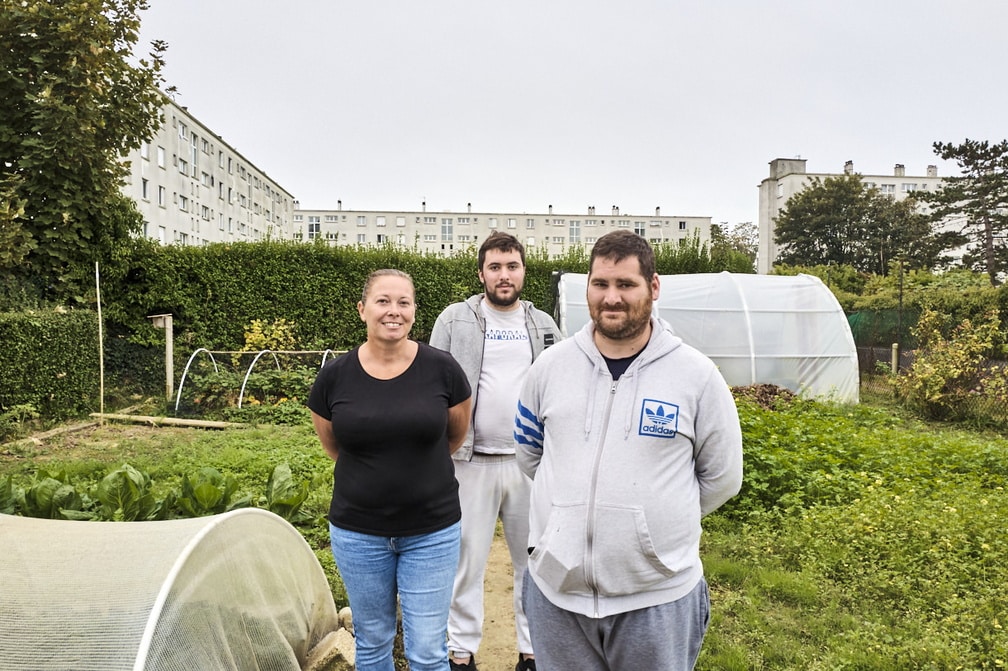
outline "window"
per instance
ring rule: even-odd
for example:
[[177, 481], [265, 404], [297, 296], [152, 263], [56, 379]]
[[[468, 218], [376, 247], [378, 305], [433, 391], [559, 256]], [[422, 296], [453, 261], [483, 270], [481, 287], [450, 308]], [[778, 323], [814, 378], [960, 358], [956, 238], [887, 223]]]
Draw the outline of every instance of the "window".
[[379, 244], [383, 244], [387, 242], [387, 235], [385, 234], [377, 234], [376, 238], [376, 242]]
[[328, 223], [337, 223], [339, 218], [335, 215], [325, 215], [325, 221]]
[[535, 227], [535, 219], [533, 218], [527, 218], [526, 221], [526, 228], [529, 229], [534, 229]]
[[488, 228], [492, 229], [496, 229], [498, 225], [498, 219], [495, 217], [490, 217], [488, 221]]
[[158, 206], [164, 207], [166, 203], [166, 192], [165, 187], [159, 185], [158, 190]]
[[396, 217], [396, 226], [399, 227], [405, 227], [406, 223], [406, 217], [401, 215]]
[[149, 160], [150, 148], [150, 144], [147, 142], [142, 142], [140, 148], [140, 154], [142, 159]]
[[367, 224], [366, 216], [364, 215], [358, 215], [357, 218], [357, 226], [366, 226]]
[[434, 234], [424, 234], [423, 238], [424, 242], [436, 242], [437, 238], [438, 237]]
[[308, 240], [314, 240], [319, 237], [321, 231], [320, 229], [321, 225], [317, 217], [311, 217], [310, 215], [308, 223]]
[[515, 229], [517, 224], [517, 220], [514, 218], [508, 218], [507, 223], [507, 228], [510, 229]]
[[453, 239], [453, 220], [450, 218], [442, 218], [441, 223], [441, 242], [451, 242]]
[[149, 200], [149, 182], [146, 178], [142, 178], [141, 186], [142, 196], [143, 200]]
[[178, 123], [179, 137], [184, 140], [188, 140], [188, 133], [187, 126], [183, 123]]
[[202, 151], [207, 154], [211, 153], [210, 145], [208, 141], [209, 140], [203, 139], [201, 145]]
[[205, 186], [210, 188], [213, 184], [212, 176], [205, 172], [201, 172], [201, 183]]
[[571, 220], [569, 224], [569, 231], [568, 242], [571, 244], [579, 244], [581, 241], [581, 226], [579, 220]]
[[550, 240], [554, 243], [558, 244], [562, 244], [564, 240], [565, 239], [561, 236], [555, 236]]
[[188, 198], [180, 194], [178, 199], [179, 209], [182, 211], [188, 211]]
[[645, 222], [641, 221], [634, 221], [634, 232], [642, 237], [645, 237], [646, 229]]
[[165, 226], [158, 226], [158, 240], [160, 244], [165, 244], [167, 239], [166, 230]]
[[220, 168], [223, 169], [225, 166], [225, 159], [223, 151], [219, 151], [218, 154], [218, 163]]
[[201, 216], [203, 220], [209, 221], [211, 218], [211, 212], [209, 207], [204, 205], [205, 206], [201, 206]]
[[526, 240], [525, 247], [534, 247], [536, 243], [536, 241], [535, 237], [530, 236], [526, 238]]
[[782, 183], [778, 183], [777, 186], [777, 197], [781, 199], [784, 195], [784, 186]]
[[617, 225], [621, 228], [629, 228], [630, 226], [630, 221], [628, 220], [619, 220]]
[[225, 218], [223, 213], [219, 213], [218, 216], [218, 227], [220, 231], [224, 231], [225, 229]]
[[375, 221], [376, 226], [381, 227], [385, 227], [386, 225], [386, 217], [381, 215], [377, 215], [379, 216], [376, 216]]
[[188, 174], [188, 162], [184, 159], [179, 158], [178, 163], [178, 168], [180, 173], [184, 175]]
[[879, 189], [882, 194], [893, 195], [895, 194], [895, 184], [881, 184]]
[[160, 168], [164, 169], [166, 165], [166, 155], [164, 147], [158, 146], [157, 149], [157, 164]]
[[686, 231], [687, 229], [687, 222], [685, 221], [679, 221], [678, 224], [678, 230], [682, 231]]
[[588, 219], [586, 220], [585, 221], [585, 226], [594, 227], [597, 225], [597, 221], [594, 219]]
[[466, 225], [470, 224], [470, 218], [468, 217], [460, 217], [457, 219], [457, 223], [462, 225]]
[[423, 223], [426, 224], [436, 224], [437, 222], [437, 218], [433, 216], [425, 216], [423, 219]]
[[909, 193], [913, 192], [917, 190], [917, 183], [902, 183], [901, 187], [903, 193]]

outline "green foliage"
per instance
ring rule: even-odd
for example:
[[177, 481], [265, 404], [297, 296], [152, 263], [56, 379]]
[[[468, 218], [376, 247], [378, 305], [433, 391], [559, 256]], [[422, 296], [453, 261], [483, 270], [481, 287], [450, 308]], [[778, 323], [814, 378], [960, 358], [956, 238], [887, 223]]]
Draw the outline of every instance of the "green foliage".
[[23, 496], [23, 490], [14, 490], [12, 475], [8, 474], [6, 478], [0, 480], [0, 514], [15, 514], [18, 509], [18, 501], [19, 497]]
[[0, 441], [6, 440], [14, 436], [21, 434], [27, 423], [33, 420], [37, 420], [40, 416], [36, 408], [31, 404], [26, 403], [24, 404], [17, 404], [4, 411], [0, 412]]
[[249, 507], [253, 504], [249, 495], [235, 497], [239, 484], [233, 477], [224, 475], [214, 467], [202, 467], [191, 479], [187, 474], [183, 476], [180, 495], [177, 500], [177, 505], [190, 517], [196, 517], [222, 513], [239, 508]]
[[144, 521], [166, 519], [174, 503], [174, 495], [159, 499], [155, 495], [149, 475], [128, 464], [125, 464], [104, 477], [95, 490], [94, 497], [98, 504], [95, 514], [96, 519], [115, 521]]
[[[996, 338], [1003, 337], [997, 312], [990, 312], [982, 322], [975, 325], [969, 320], [965, 320], [955, 327], [949, 338], [944, 338], [940, 315], [931, 310], [924, 310], [914, 330], [918, 345], [914, 362], [910, 369], [896, 378], [894, 384], [897, 392], [906, 404], [930, 419], [953, 420], [972, 419], [977, 421], [1006, 422], [1008, 415], [1008, 368], [990, 364], [987, 358], [992, 350]], [[984, 402], [978, 408], [978, 401]]]
[[874, 188], [866, 189], [859, 174], [822, 178], [814, 177], [809, 187], [791, 196], [775, 222], [775, 241], [782, 247], [777, 263], [808, 266], [827, 265], [850, 266], [860, 271], [886, 275], [893, 260], [904, 259], [913, 267], [932, 268], [945, 262], [944, 252], [953, 244], [934, 234], [927, 218], [918, 211], [913, 200], [896, 201], [880, 193]]
[[65, 471], [51, 473], [40, 468], [33, 483], [26, 489], [19, 493], [18, 507], [24, 516], [48, 519], [70, 519], [85, 507], [85, 500], [71, 483]]
[[[120, 245], [139, 228], [141, 220], [132, 201], [120, 191], [128, 168], [119, 158], [151, 135], [159, 121], [162, 54], [166, 45], [156, 42], [147, 58], [135, 58], [133, 51], [138, 39], [139, 11], [146, 7], [146, 0], [82, 0], [72, 6], [40, 0], [3, 0], [0, 17], [0, 91], [0, 193], [0, 206], [9, 212], [2, 236], [16, 243], [0, 271], [23, 280], [40, 297], [80, 303], [93, 274], [93, 262], [111, 259]], [[12, 258], [18, 257], [24, 262], [11, 267]]]
[[310, 490], [308, 482], [298, 482], [293, 478], [290, 466], [286, 462], [277, 465], [271, 473], [266, 485], [265, 508], [291, 522], [305, 522], [311, 517], [301, 509], [308, 497]]
[[931, 217], [935, 222], [954, 221], [960, 224], [958, 232], [962, 242], [968, 243], [963, 262], [966, 267], [981, 270], [986, 273], [992, 286], [999, 284], [998, 275], [1008, 272], [1008, 194], [1008, 139], [992, 145], [987, 141], [967, 140], [958, 145], [938, 142], [933, 143], [935, 154], [946, 160], [954, 160], [960, 168], [962, 175], [945, 178], [938, 190], [923, 195], [922, 199], [931, 206]]
[[[61, 418], [74, 416], [96, 409], [99, 389], [98, 363], [97, 314], [86, 310], [63, 311], [28, 311], [21, 313], [0, 313], [0, 350], [3, 354], [3, 369], [0, 373], [0, 411], [9, 412], [16, 406], [30, 407], [46, 418]], [[8, 415], [8, 424], [14, 417]]]
[[295, 349], [297, 340], [296, 335], [296, 326], [293, 322], [283, 318], [279, 318], [267, 323], [260, 319], [255, 319], [246, 327], [243, 351], [255, 351], [270, 350], [279, 351]]

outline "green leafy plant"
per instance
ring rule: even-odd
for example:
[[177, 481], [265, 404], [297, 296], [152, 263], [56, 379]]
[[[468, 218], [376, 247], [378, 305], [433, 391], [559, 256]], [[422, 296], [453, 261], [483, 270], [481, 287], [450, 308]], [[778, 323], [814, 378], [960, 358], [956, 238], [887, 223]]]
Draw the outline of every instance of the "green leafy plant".
[[155, 498], [150, 477], [129, 464], [125, 464], [104, 477], [96, 487], [94, 497], [99, 505], [95, 513], [98, 519], [114, 521], [140, 521], [165, 519], [174, 502], [173, 493], [163, 499]]
[[274, 468], [267, 482], [265, 500], [265, 507], [270, 511], [293, 523], [307, 521], [310, 517], [301, 509], [310, 492], [309, 482], [295, 482], [289, 464], [281, 463]]
[[239, 485], [233, 477], [224, 475], [214, 467], [203, 467], [191, 478], [187, 475], [182, 476], [181, 493], [177, 500], [178, 507], [190, 516], [195, 517], [217, 514], [252, 505], [250, 495], [235, 497]]
[[18, 507], [18, 499], [23, 496], [23, 491], [14, 487], [11, 474], [8, 474], [6, 478], [0, 481], [0, 514], [16, 514]]
[[999, 407], [1001, 420], [1005, 417], [1004, 408], [1008, 407], [1008, 369], [989, 364], [987, 358], [1000, 331], [1000, 321], [996, 310], [989, 312], [983, 320], [975, 324], [969, 319], [963, 320], [946, 339], [942, 334], [942, 319], [936, 312], [927, 308], [922, 313], [914, 332], [919, 344], [914, 363], [906, 373], [898, 376], [894, 381], [896, 391], [907, 405], [923, 414], [926, 418], [939, 420], [980, 418], [993, 411], [992, 419], [997, 420]]
[[87, 518], [86, 508], [88, 503], [71, 483], [65, 471], [51, 473], [41, 469], [37, 472], [34, 482], [21, 493], [17, 502], [24, 516], [51, 519], [74, 519]]

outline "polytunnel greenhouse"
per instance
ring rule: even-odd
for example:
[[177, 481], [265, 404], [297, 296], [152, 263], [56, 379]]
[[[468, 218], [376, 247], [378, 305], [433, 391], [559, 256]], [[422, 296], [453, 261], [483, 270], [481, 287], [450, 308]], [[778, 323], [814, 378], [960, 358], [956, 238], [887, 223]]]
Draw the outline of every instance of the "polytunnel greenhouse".
[[294, 527], [268, 511], [250, 508], [210, 517], [152, 522], [109, 522], [50, 520], [0, 515], [4, 562], [0, 616], [0, 670], [203, 671], [230, 670], [296, 671], [303, 668], [313, 647], [338, 627], [337, 613], [327, 579], [312, 550]]
[[[775, 384], [806, 397], [857, 403], [859, 398], [859, 380], [857, 351], [846, 316], [832, 292], [819, 278], [810, 275], [780, 276], [722, 272], [698, 274], [660, 275], [660, 296], [653, 311], [670, 324], [677, 335], [714, 361], [729, 385]], [[557, 321], [564, 334], [572, 335], [589, 320], [586, 298], [587, 274], [566, 273], [559, 276], [557, 288]]]

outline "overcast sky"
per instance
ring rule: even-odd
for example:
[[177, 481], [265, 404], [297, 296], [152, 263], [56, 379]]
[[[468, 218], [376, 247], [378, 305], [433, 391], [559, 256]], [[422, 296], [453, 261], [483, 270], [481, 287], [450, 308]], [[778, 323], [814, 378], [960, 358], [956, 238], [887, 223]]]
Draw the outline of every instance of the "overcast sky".
[[700, 0], [692, 1], [511, 0], [493, 3], [477, 0], [150, 0], [151, 8], [142, 14], [141, 47], [146, 52], [152, 39], [167, 41], [166, 84], [178, 87], [176, 101], [296, 197], [305, 209], [349, 209], [428, 210], [477, 211], [584, 213], [593, 204], [601, 215], [617, 204], [623, 213], [703, 216], [731, 224], [758, 220], [758, 186], [774, 157], [805, 157], [809, 172], [841, 172], [847, 159], [863, 174], [890, 174], [896, 162], [915, 176], [934, 163], [945, 176], [957, 170], [933, 154], [932, 143], [1008, 138], [1008, 2], [997, 0], [918, 1]]

